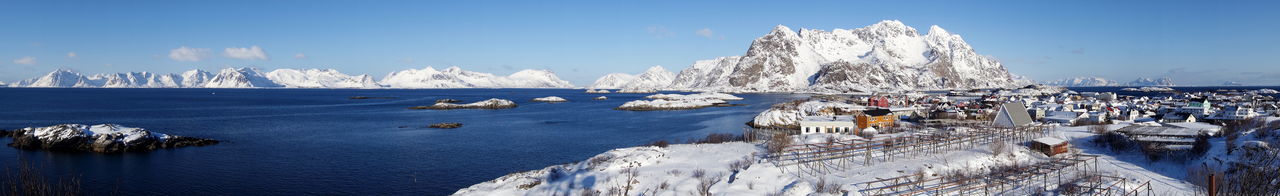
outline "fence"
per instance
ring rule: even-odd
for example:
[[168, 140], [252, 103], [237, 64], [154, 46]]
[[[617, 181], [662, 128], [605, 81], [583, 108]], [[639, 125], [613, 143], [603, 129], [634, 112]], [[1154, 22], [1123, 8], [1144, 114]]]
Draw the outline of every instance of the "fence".
[[1125, 186], [1131, 184], [1129, 179], [1097, 174], [1097, 155], [1065, 155], [1048, 161], [1025, 165], [1018, 165], [1001, 168], [994, 168], [988, 173], [966, 176], [942, 176], [938, 177], [907, 175], [856, 184], [861, 188], [860, 193], [864, 195], [1000, 195], [1020, 190], [1040, 192], [1038, 191], [1058, 190], [1061, 195], [1152, 195], [1149, 181], [1143, 182], [1132, 188]]
[[[967, 149], [995, 142], [1011, 142], [1020, 143], [1044, 136], [1050, 127], [1038, 126], [1014, 128], [980, 127], [967, 132], [938, 132], [926, 133], [919, 131], [898, 136], [879, 136], [871, 138], [833, 141], [828, 143], [791, 145], [785, 147], [778, 153], [764, 155], [764, 159], [778, 166], [796, 165], [799, 167], [778, 167], [783, 169], [794, 168], [799, 172], [814, 173], [828, 173], [834, 170], [841, 170], [860, 165], [864, 166], [882, 162], [888, 162], [900, 159]], [[757, 138], [766, 135], [771, 135], [774, 130], [754, 129], [747, 132]]]

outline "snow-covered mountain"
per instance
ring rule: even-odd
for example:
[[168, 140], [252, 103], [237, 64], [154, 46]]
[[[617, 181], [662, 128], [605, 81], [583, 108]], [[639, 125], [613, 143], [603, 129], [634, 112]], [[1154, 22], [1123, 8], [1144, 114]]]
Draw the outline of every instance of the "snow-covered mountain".
[[1077, 77], [1073, 78], [1066, 78], [1051, 82], [1044, 83], [1051, 86], [1070, 87], [1080, 87], [1103, 86], [1123, 86], [1124, 84], [1116, 81], [1103, 78], [1099, 77]]
[[937, 26], [932, 26], [927, 34], [921, 35], [915, 29], [895, 20], [888, 20], [865, 27], [850, 30], [838, 29], [830, 31], [802, 29], [798, 32], [780, 24], [765, 36], [755, 39], [745, 55], [734, 57], [723, 57], [712, 60], [698, 61], [688, 69], [681, 72], [672, 88], [695, 90], [723, 90], [764, 92], [781, 91], [849, 91], [974, 88], [1011, 87], [1027, 84], [1031, 81], [1020, 80], [1006, 70], [999, 61], [979, 54], [958, 35], [952, 34]]
[[388, 85], [379, 84], [373, 77], [366, 75], [348, 75], [332, 69], [279, 69], [268, 72], [263, 72], [254, 68], [226, 68], [215, 74], [200, 70], [192, 70], [177, 74], [160, 74], [141, 72], [85, 75], [71, 70], [59, 69], [40, 77], [30, 79], [7, 85], [11, 87], [59, 87], [74, 88], [87, 87], [130, 88], [307, 88], [378, 88], [386, 86], [401, 88], [573, 88], [572, 84], [559, 78], [553, 72], [542, 70], [523, 70], [507, 76], [496, 76], [492, 74], [466, 71], [456, 67], [438, 71], [429, 67], [421, 70], [405, 70], [390, 74], [382, 80]]
[[636, 78], [636, 76], [630, 74], [622, 73], [611, 73], [603, 76], [597, 79], [592, 85], [588, 86], [588, 88], [593, 89], [621, 89], [622, 87]]
[[572, 84], [559, 78], [553, 72], [545, 70], [523, 70], [507, 76], [497, 76], [493, 74], [461, 70], [463, 69], [455, 66], [441, 70], [437, 70], [432, 67], [427, 67], [423, 69], [410, 69], [391, 73], [384, 77], [379, 83], [387, 87], [396, 88], [573, 88]]
[[1157, 79], [1142, 77], [1140, 77], [1131, 82], [1127, 83], [1127, 86], [1176, 86], [1171, 79], [1166, 77]]
[[351, 76], [332, 69], [306, 69], [302, 70], [290, 69], [279, 69], [266, 73], [266, 78], [282, 86], [292, 88], [377, 88], [381, 86], [370, 76], [366, 75]]
[[638, 75], [632, 75], [621, 73], [608, 74], [596, 80], [597, 81], [588, 88], [601, 89], [666, 89], [671, 86], [677, 75], [660, 66], [654, 66], [649, 68], [644, 72]]
[[274, 82], [266, 77], [257, 68], [227, 68], [222, 70], [202, 86], [206, 88], [246, 88], [269, 87], [282, 87], [283, 85]]

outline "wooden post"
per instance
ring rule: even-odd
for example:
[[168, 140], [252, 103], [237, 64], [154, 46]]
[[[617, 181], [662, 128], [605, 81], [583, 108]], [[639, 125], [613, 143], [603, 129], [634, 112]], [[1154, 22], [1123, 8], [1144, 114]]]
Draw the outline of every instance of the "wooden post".
[[1208, 185], [1207, 189], [1208, 193], [1209, 196], [1216, 196], [1217, 184], [1215, 176], [1211, 171], [1208, 177]]

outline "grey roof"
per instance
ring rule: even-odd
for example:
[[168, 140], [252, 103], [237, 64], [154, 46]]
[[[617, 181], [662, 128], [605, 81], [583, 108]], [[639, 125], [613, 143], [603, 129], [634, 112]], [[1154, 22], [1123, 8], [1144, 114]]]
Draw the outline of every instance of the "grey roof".
[[1003, 103], [1003, 108], [1015, 126], [1020, 126], [1027, 125], [1033, 123], [1027, 109], [1020, 103]]

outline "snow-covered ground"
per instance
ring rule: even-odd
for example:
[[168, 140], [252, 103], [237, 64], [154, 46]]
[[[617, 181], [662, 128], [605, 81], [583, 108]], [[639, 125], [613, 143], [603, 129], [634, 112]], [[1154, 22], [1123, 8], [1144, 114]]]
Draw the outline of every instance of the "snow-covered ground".
[[[766, 151], [764, 145], [740, 142], [717, 144], [683, 144], [660, 147], [647, 146], [615, 149], [580, 162], [553, 166], [538, 170], [515, 173], [459, 190], [455, 195], [579, 195], [591, 193], [611, 194], [625, 192], [629, 195], [698, 195], [702, 189], [716, 195], [840, 195], [847, 191], [849, 195], [859, 195], [866, 182], [907, 175], [922, 175], [929, 176], [961, 172], [981, 174], [991, 167], [1047, 161], [1051, 158], [1021, 145], [1009, 145], [1003, 153], [996, 154], [990, 145], [939, 154], [900, 159], [866, 166], [857, 165], [823, 174], [797, 172], [798, 165], [776, 165], [761, 158]], [[1149, 161], [1141, 152], [1113, 152], [1108, 148], [1095, 145], [1090, 141], [1098, 134], [1091, 133], [1088, 127], [1054, 127], [1048, 135], [1067, 140], [1078, 153], [1098, 156], [1096, 164], [1099, 174], [1125, 178], [1129, 183], [1120, 187], [1134, 187], [1149, 180], [1153, 195], [1195, 195], [1199, 187], [1185, 180], [1189, 178], [1188, 169], [1215, 157], [1222, 158], [1225, 150], [1223, 138], [1213, 139], [1211, 148], [1204, 159], [1177, 161]], [[823, 143], [829, 137], [852, 139], [858, 136], [834, 134], [792, 136], [794, 143]], [[1129, 124], [1107, 125], [1111, 131]], [[820, 183], [837, 189], [818, 190]]]

